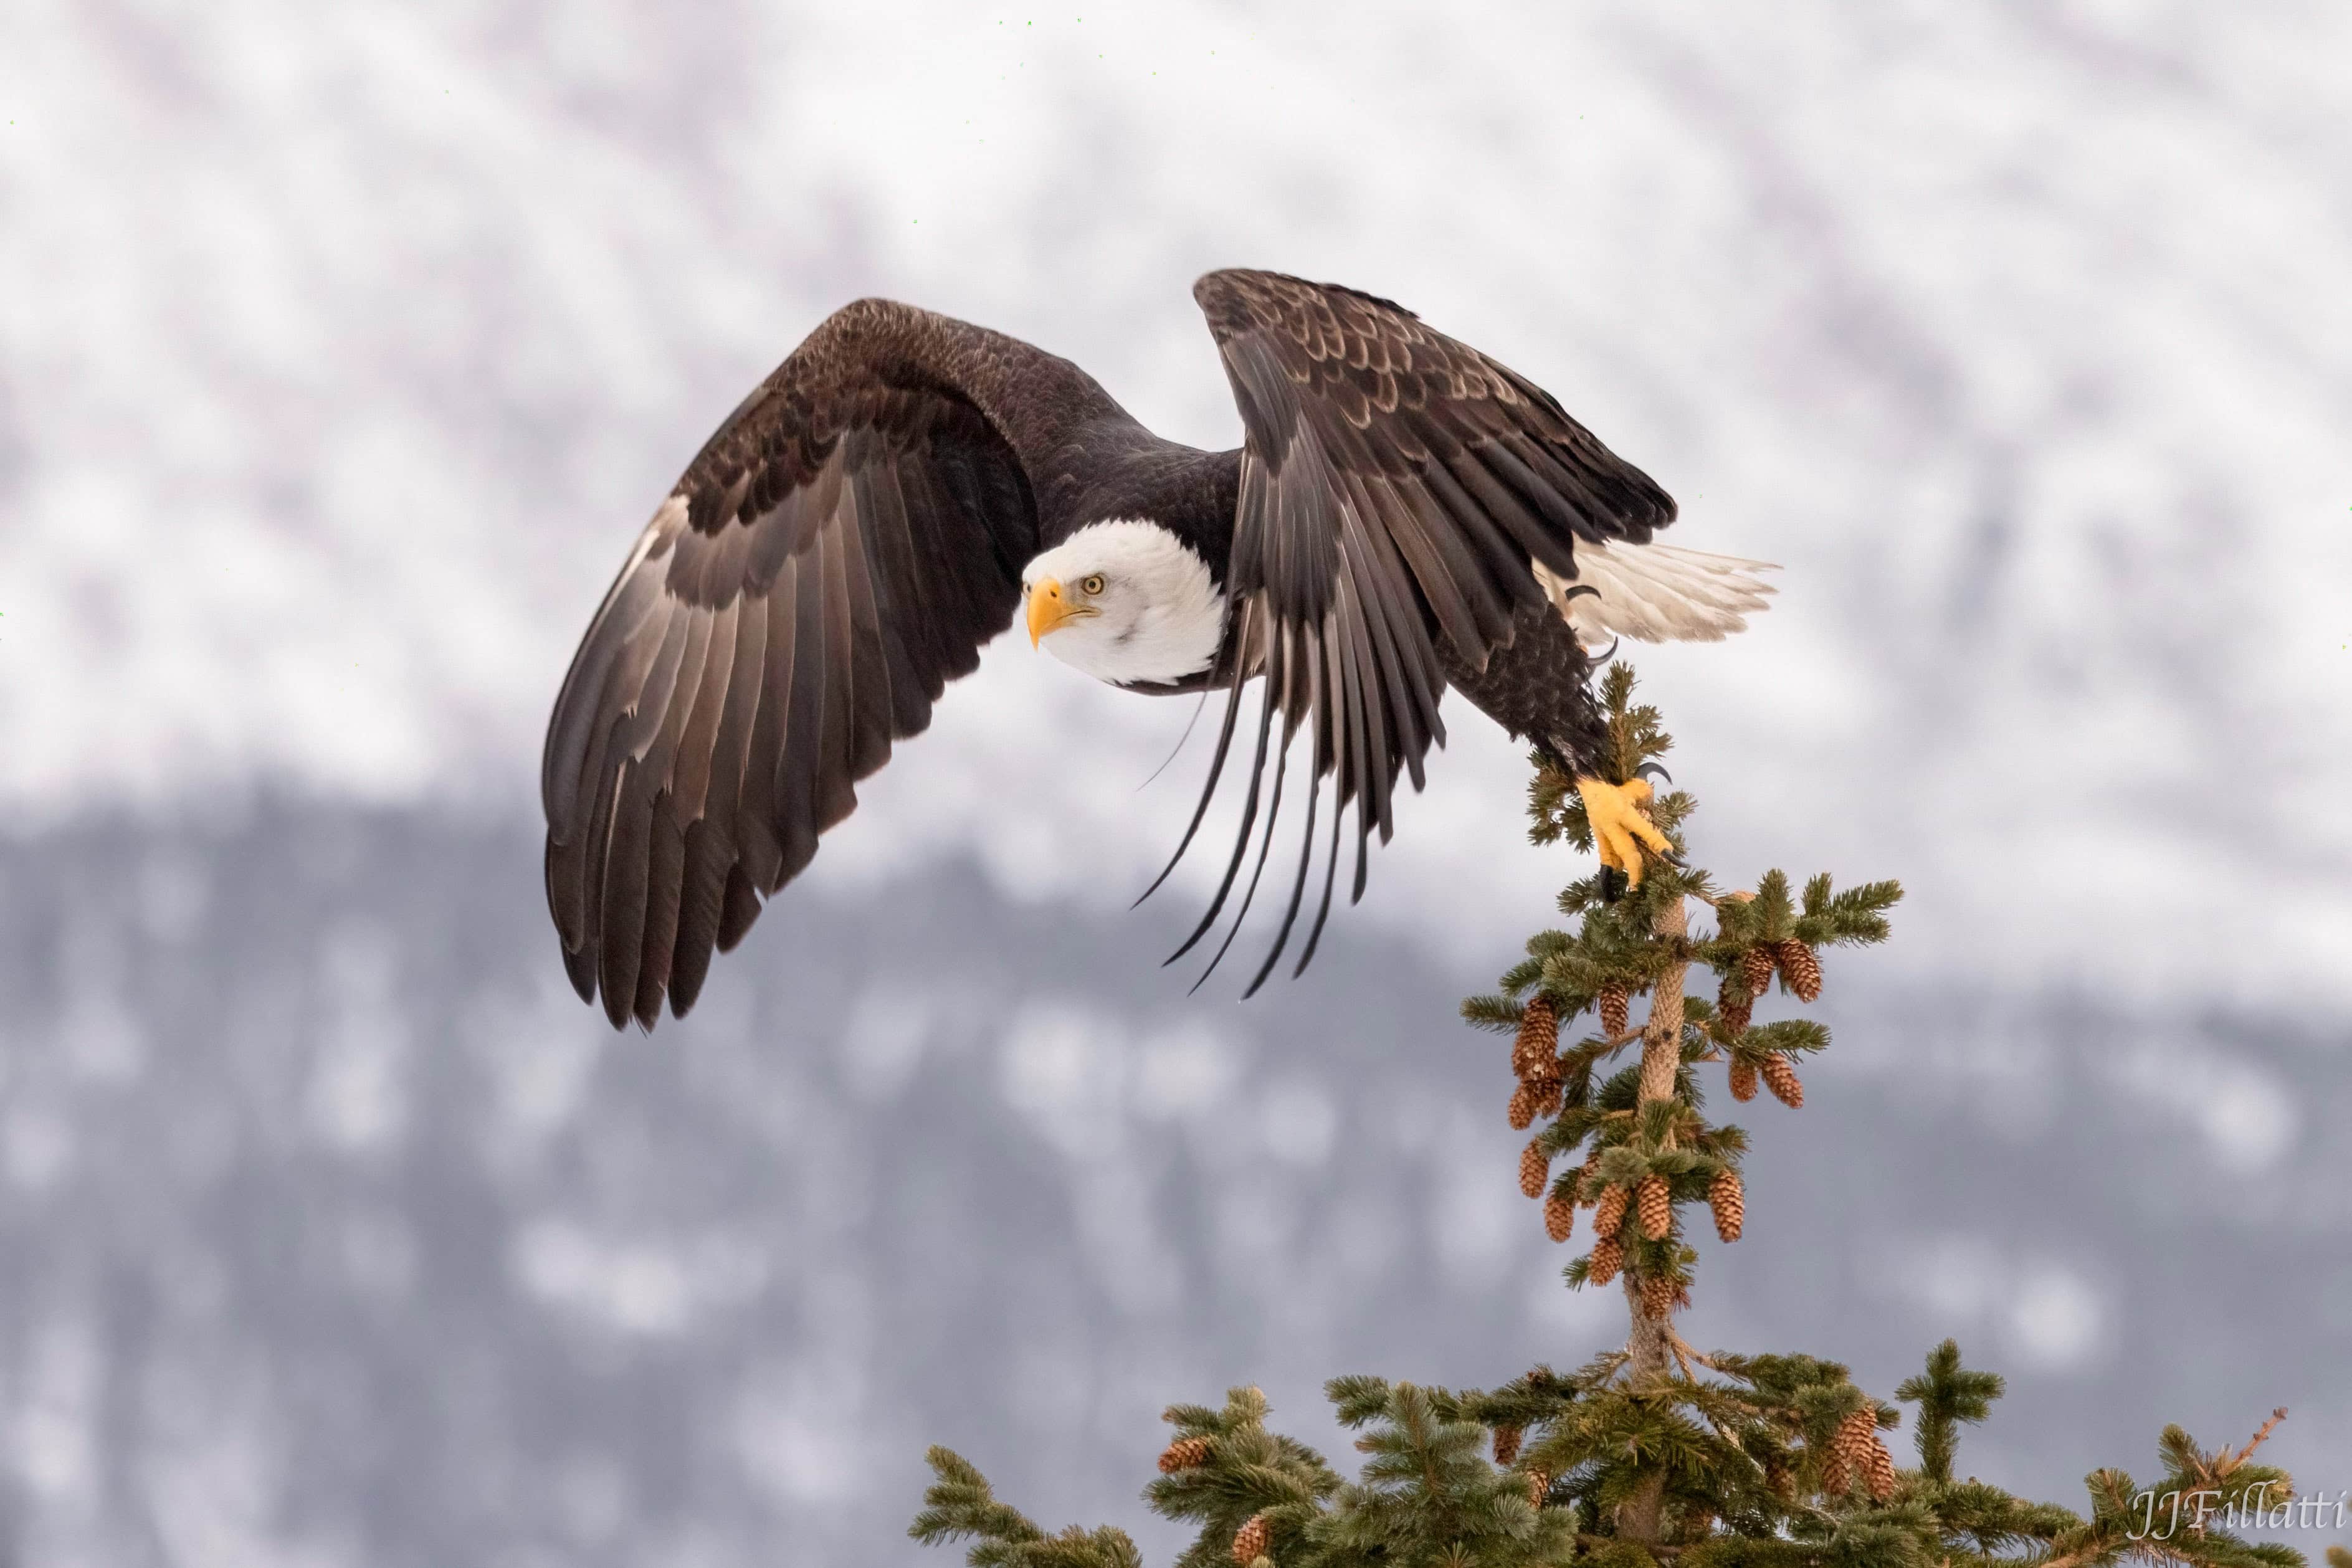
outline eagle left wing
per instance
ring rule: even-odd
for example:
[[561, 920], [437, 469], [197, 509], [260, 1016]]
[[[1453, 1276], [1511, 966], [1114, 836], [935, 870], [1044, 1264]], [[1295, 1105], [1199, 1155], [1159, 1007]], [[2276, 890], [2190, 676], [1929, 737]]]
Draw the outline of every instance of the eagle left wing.
[[[1219, 348], [1246, 430], [1228, 588], [1244, 646], [1261, 649], [1265, 692], [1243, 821], [1222, 886], [1187, 949], [1214, 924], [1246, 858], [1276, 712], [1283, 729], [1257, 860], [1234, 922], [1237, 930], [1265, 863], [1291, 736], [1307, 727], [1314, 753], [1305, 835], [1288, 907], [1274, 946], [1248, 988], [1261, 985], [1287, 943], [1304, 897], [1322, 777], [1336, 779], [1324, 891], [1297, 969], [1310, 960], [1329, 908], [1343, 809], [1355, 803], [1357, 851], [1351, 899], [1364, 891], [1369, 835], [1391, 836], [1394, 780], [1406, 768], [1419, 789], [1428, 746], [1442, 741], [1440, 637], [1474, 669], [1511, 639], [1514, 611], [1544, 596], [1532, 567], [1574, 579], [1576, 541], [1643, 543], [1676, 515], [1673, 498], [1637, 469], [1619, 459], [1538, 386], [1383, 298], [1276, 274], [1229, 269], [1203, 276], [1193, 290]], [[1223, 727], [1188, 845], [1216, 788], [1234, 727], [1242, 674], [1238, 661]]]
[[542, 754], [546, 891], [568, 975], [584, 1001], [601, 994], [610, 1020], [652, 1027], [665, 1000], [679, 1017], [695, 1002], [714, 952], [733, 948], [771, 896], [809, 865], [823, 834], [856, 809], [856, 785], [925, 727], [947, 685], [975, 669], [982, 646], [1009, 624], [1021, 599], [1020, 570], [1039, 544], [1035, 494], [1076, 435], [1128, 418], [1077, 367], [1016, 340], [887, 300], [862, 300], [824, 321], [710, 438], [647, 526], [587, 629], [556, 699]]

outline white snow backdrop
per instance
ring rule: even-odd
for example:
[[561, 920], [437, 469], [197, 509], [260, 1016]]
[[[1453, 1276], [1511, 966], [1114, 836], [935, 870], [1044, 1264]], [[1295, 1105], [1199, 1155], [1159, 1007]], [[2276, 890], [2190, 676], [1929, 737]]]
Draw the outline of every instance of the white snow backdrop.
[[[1906, 881], [1894, 946], [1837, 972], [1827, 1006], [1852, 1042], [1783, 1172], [1853, 1300], [1749, 1260], [1723, 1343], [1885, 1334], [1875, 1387], [1948, 1331], [2042, 1392], [1985, 1469], [2060, 1499], [2091, 1463], [2146, 1464], [2152, 1419], [2189, 1418], [2210, 1437], [2307, 1396], [2282, 1439], [2312, 1486], [2352, 1484], [2352, 1270], [2344, 1166], [2352, 883], [2352, 17], [2326, 4], [1137, 7], [175, 5], [12, 0], [0, 19], [0, 1562], [870, 1561], [896, 1551], [921, 1441], [951, 1435], [1049, 1518], [1121, 1516], [1155, 1404], [1257, 1376], [1309, 1426], [1315, 1381], [1361, 1365], [1411, 1375], [1427, 1325], [1482, 1312], [1570, 1360], [1546, 1250], [1499, 1181], [1512, 1151], [1444, 1019], [1545, 917], [1571, 862], [1524, 848], [1521, 755], [1468, 709], [1317, 971], [1255, 1013], [1153, 968], [1177, 910], [1123, 917], [1189, 810], [1202, 738], [1146, 789], [1190, 709], [1117, 695], [1006, 638], [886, 772], [681, 1029], [614, 1042], [559, 988], [529, 847], [541, 724], [576, 635], [638, 527], [710, 427], [828, 309], [872, 292], [966, 316], [1072, 356], [1164, 434], [1223, 446], [1239, 428], [1188, 285], [1213, 266], [1265, 266], [1388, 294], [1531, 376], [1681, 498], [1679, 541], [1783, 562], [1777, 607], [1734, 643], [1633, 652], [1703, 801], [1701, 858], [1735, 878], [1776, 863]], [[950, 1291], [873, 1237], [898, 1203], [936, 1228], [1040, 1225], [1026, 1273]], [[892, 1056], [892, 940], [936, 902], [991, 928], [939, 958], [978, 999], [911, 1001], [914, 1057]], [[887, 1151], [902, 1114], [950, 1170], [964, 1137], [1031, 1164], [948, 1194]], [[1364, 1141], [1434, 1183], [1415, 1242], [1381, 1242]], [[931, 1382], [931, 1340], [984, 1320], [1011, 1384]], [[735, 1099], [714, 1061], [790, 1103], [716, 1180]], [[1255, 1095], [1267, 1146], [1240, 1158], [1200, 1086]], [[863, 1304], [913, 1291], [934, 1313], [878, 1340]], [[2259, 1312], [2268, 1361], [2195, 1364]], [[992, 1413], [1021, 1400], [1022, 1458], [989, 1458]], [[1899, 1286], [1851, 1237], [1902, 1228]], [[285, 1229], [319, 1224], [329, 1307]], [[928, 1049], [971, 1092], [926, 1110]], [[1442, 1140], [1401, 1109], [1464, 1094]], [[1329, 1253], [1282, 1239], [1328, 1203]], [[1427, 1374], [1474, 1382], [1517, 1370], [1457, 1360]], [[2302, 1271], [2241, 1300], [2280, 1257]], [[1320, 1015], [1311, 1044], [1268, 1020]]]

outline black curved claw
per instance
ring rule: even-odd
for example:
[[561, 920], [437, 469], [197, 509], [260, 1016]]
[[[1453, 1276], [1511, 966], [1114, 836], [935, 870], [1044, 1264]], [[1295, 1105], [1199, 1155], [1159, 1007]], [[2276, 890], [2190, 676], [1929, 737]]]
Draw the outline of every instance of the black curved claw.
[[1634, 778], [1656, 778], [1671, 785], [1673, 781], [1670, 773], [1660, 765], [1653, 761], [1645, 761], [1633, 769]]

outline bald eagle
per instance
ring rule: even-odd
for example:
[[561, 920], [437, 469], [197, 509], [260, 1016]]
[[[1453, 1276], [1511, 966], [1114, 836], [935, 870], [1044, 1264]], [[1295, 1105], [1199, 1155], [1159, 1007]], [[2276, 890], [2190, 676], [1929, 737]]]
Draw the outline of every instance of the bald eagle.
[[[718, 428], [646, 527], [589, 624], [556, 699], [542, 754], [546, 893], [572, 984], [619, 1027], [689, 1010], [716, 951], [730, 950], [856, 804], [855, 786], [927, 726], [946, 684], [974, 670], [982, 645], [1024, 616], [1030, 640], [1092, 676], [1138, 693], [1223, 693], [1223, 716], [1201, 800], [1175, 855], [1191, 844], [1231, 757], [1251, 754], [1233, 856], [1188, 948], [1213, 927], [1258, 844], [1233, 924], [1238, 928], [1265, 868], [1297, 731], [1308, 731], [1303, 836], [1277, 935], [1248, 988], [1261, 985], [1291, 940], [1318, 859], [1324, 868], [1295, 974], [1310, 959], [1330, 906], [1346, 807], [1354, 805], [1352, 899], [1364, 891], [1368, 838], [1391, 836], [1400, 771], [1419, 789], [1448, 685], [1579, 782], [1605, 862], [1638, 882], [1643, 854], [1667, 848], [1641, 810], [1647, 785], [1607, 780], [1587, 644], [1609, 637], [1719, 639], [1763, 606], [1762, 564], [1651, 543], [1676, 504], [1524, 377], [1376, 296], [1265, 272], [1224, 269], [1194, 286], [1243, 420], [1243, 447], [1207, 453], [1156, 437], [1075, 364], [1009, 337], [891, 300], [860, 299], [825, 319]], [[1250, 680], [1264, 695], [1250, 724], [1237, 724]], [[1332, 783], [1324, 838], [1315, 825], [1326, 779]]]

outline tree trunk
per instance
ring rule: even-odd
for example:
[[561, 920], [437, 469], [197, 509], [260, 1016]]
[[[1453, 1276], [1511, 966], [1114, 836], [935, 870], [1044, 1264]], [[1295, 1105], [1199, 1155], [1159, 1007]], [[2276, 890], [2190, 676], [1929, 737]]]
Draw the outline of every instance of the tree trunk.
[[[1669, 966], [1654, 984], [1643, 1036], [1638, 1096], [1639, 1105], [1673, 1098], [1680, 1060], [1686, 963], [1679, 959]], [[1626, 1348], [1631, 1358], [1630, 1381], [1634, 1387], [1664, 1380], [1671, 1371], [1671, 1301], [1654, 1317], [1646, 1310], [1639, 1276], [1629, 1269], [1622, 1277], [1632, 1322]], [[1652, 1545], [1659, 1542], [1664, 1477], [1654, 1476], [1621, 1508], [1620, 1531], [1628, 1537]], [[1686, 936], [1687, 925], [1685, 900], [1676, 897], [1659, 913], [1654, 928], [1661, 939], [1678, 944]]]
[[[1688, 963], [1677, 958], [1656, 981], [1644, 1030], [1638, 1099], [1643, 1104], [1672, 1097], [1680, 1060], [1680, 1044], [1684, 1020], [1684, 987]], [[1662, 910], [1654, 926], [1660, 938], [1677, 945], [1687, 936], [1686, 901], [1677, 898]]]

